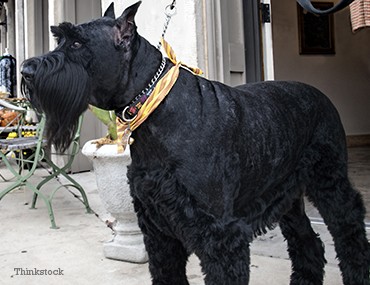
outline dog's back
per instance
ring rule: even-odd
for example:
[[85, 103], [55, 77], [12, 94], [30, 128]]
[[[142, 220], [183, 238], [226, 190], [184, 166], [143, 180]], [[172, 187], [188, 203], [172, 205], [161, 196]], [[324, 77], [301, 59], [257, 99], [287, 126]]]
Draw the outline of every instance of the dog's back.
[[[214, 214], [222, 215], [225, 210], [224, 201], [232, 199], [234, 214], [254, 219], [261, 216], [267, 208], [279, 201], [282, 207], [290, 207], [284, 203], [292, 203], [279, 198], [275, 191], [285, 192], [280, 189], [285, 183], [308, 184], [311, 179], [312, 169], [315, 163], [322, 159], [321, 148], [317, 146], [318, 142], [325, 147], [341, 154], [340, 163], [346, 164], [345, 136], [339, 116], [333, 105], [325, 95], [315, 88], [305, 84], [296, 82], [264, 82], [244, 85], [233, 88], [220, 83], [193, 76], [183, 70], [180, 81], [166, 100], [159, 113], [171, 113], [171, 121], [157, 123], [164, 125], [169, 135], [165, 137], [167, 151], [177, 156], [170, 159], [182, 161], [177, 171], [180, 179], [192, 194], [209, 207]], [[225, 182], [219, 170], [232, 172], [234, 177], [239, 177], [237, 183]], [[260, 199], [263, 206], [257, 207], [249, 200]], [[156, 125], [157, 114], [153, 114], [152, 123]], [[271, 216], [270, 222], [275, 222], [280, 218]], [[231, 166], [226, 165], [230, 156], [233, 161]], [[186, 82], [188, 88], [184, 90], [182, 81]], [[303, 191], [296, 191], [297, 195], [301, 195]], [[194, 178], [188, 180], [189, 175]], [[224, 197], [219, 199], [213, 197]]]

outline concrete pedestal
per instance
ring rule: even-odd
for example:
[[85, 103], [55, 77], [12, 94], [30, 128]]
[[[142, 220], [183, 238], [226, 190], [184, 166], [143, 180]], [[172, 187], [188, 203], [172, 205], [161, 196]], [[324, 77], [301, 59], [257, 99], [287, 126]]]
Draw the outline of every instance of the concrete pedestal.
[[97, 149], [93, 141], [89, 141], [83, 146], [82, 153], [92, 160], [98, 188], [99, 195], [105, 208], [116, 220], [113, 228], [115, 232], [114, 238], [110, 241], [104, 244], [104, 255], [108, 258], [138, 263], [142, 263], [147, 262], [148, 258], [143, 241], [143, 236], [137, 224], [137, 218], [133, 208], [132, 199], [129, 192], [129, 188], [126, 175], [127, 171], [127, 167], [131, 162], [129, 146], [126, 149], [124, 153], [117, 153], [117, 145], [105, 145]]

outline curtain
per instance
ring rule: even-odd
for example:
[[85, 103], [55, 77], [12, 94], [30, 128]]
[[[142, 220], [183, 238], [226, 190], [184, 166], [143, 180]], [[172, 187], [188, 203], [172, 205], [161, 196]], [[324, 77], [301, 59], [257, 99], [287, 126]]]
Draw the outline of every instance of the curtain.
[[352, 28], [353, 32], [365, 27], [370, 27], [370, 0], [357, 0], [350, 4], [350, 11]]

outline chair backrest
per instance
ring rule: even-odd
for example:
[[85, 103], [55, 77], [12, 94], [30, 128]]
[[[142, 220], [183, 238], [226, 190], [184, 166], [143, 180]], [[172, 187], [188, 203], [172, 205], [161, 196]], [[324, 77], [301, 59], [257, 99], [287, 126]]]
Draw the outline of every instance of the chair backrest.
[[49, 150], [49, 155], [53, 162], [67, 171], [67, 172], [71, 171], [72, 164], [76, 156], [80, 150], [80, 137], [81, 129], [83, 121], [83, 115], [80, 115], [76, 131], [73, 139], [69, 147], [66, 152], [62, 153], [58, 152], [53, 148]]
[[13, 104], [8, 101], [1, 99], [0, 100], [0, 106], [2, 106], [6, 108], [22, 112], [25, 112], [26, 110], [26, 109], [20, 106], [18, 106], [14, 104]]
[[33, 147], [39, 143], [42, 145], [46, 145], [46, 140], [43, 139], [43, 135], [45, 124], [45, 116], [41, 115], [39, 121], [36, 125], [32, 124], [33, 125], [28, 124], [26, 120], [26, 115], [28, 111], [32, 109], [30, 103], [26, 100], [22, 98], [17, 98], [6, 100], [0, 99], [0, 107], [3, 107], [2, 111], [6, 110], [8, 112], [7, 115], [13, 115], [11, 116], [6, 116], [12, 118], [11, 120], [5, 122], [4, 126], [0, 128], [1, 148], [9, 150], [14, 149], [26, 149], [29, 147]]
[[[4, 100], [0, 99], [0, 105], [7, 109], [12, 110], [17, 112], [17, 118], [12, 121], [8, 123], [6, 127], [0, 128], [0, 135], [4, 133], [8, 134], [12, 132], [17, 132], [17, 140], [12, 142], [14, 144], [23, 141], [27, 145], [28, 141], [32, 140], [25, 138], [24, 134], [28, 132], [32, 132], [35, 140], [35, 138], [41, 140], [42, 145], [46, 145], [46, 140], [43, 138], [46, 119], [45, 114], [39, 115], [39, 123], [36, 125], [28, 126], [24, 124], [27, 111], [32, 108], [28, 101], [22, 99], [18, 99], [18, 101], [12, 101]], [[68, 152], [67, 155], [71, 156], [68, 160], [67, 164], [71, 164], [75, 156], [79, 150], [79, 143], [80, 135], [83, 119], [83, 115], [81, 115], [78, 124], [75, 135]], [[2, 140], [2, 145], [10, 147], [8, 146], [12, 143]], [[15, 124], [15, 120], [17, 120], [17, 124]], [[4, 138], [4, 134], [0, 138]], [[60, 153], [56, 155], [64, 155]]]
[[21, 131], [18, 127], [23, 124], [27, 110], [27, 109], [21, 106], [19, 106], [8, 101], [1, 99], [0, 100], [0, 138], [6, 136], [7, 136], [11, 133], [12, 133], [16, 132], [19, 137], [21, 135]]
[[77, 127], [75, 135], [73, 141], [79, 141], [80, 137], [81, 130], [83, 121], [83, 116], [82, 114], [79, 118], [78, 127]]

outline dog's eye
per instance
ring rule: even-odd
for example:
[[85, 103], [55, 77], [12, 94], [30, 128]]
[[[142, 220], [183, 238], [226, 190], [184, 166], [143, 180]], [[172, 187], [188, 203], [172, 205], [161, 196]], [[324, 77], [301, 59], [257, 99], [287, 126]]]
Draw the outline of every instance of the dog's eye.
[[76, 41], [72, 43], [71, 46], [72, 49], [79, 49], [82, 45], [83, 44], [77, 41]]

